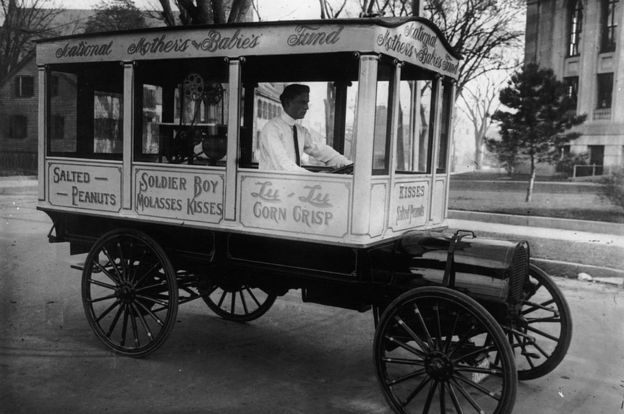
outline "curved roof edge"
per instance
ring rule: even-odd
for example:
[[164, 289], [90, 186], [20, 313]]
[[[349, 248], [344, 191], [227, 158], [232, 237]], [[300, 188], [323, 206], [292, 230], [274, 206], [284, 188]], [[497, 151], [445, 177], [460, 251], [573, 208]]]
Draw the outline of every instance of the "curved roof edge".
[[300, 25], [307, 25], [312, 24], [316, 25], [331, 24], [358, 25], [367, 24], [385, 27], [394, 28], [411, 21], [415, 21], [426, 25], [433, 30], [442, 42], [446, 49], [457, 59], [461, 59], [461, 55], [452, 47], [440, 29], [432, 22], [425, 18], [413, 16], [411, 17], [385, 17], [363, 18], [335, 19], [310, 19], [304, 20], [249, 22], [243, 22], [223, 24], [215, 24], [180, 26], [166, 26], [118, 31], [87, 33], [47, 38], [37, 40], [36, 43], [45, 43], [51, 41], [70, 39], [95, 37], [104, 35], [123, 34], [151, 33], [201, 29], [205, 28], [216, 29], [222, 28], [245, 27], [285, 26]]

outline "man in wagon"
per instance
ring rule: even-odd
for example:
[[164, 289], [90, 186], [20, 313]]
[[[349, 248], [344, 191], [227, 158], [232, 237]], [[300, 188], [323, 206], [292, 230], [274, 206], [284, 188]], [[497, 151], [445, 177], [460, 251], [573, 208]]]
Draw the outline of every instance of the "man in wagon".
[[291, 84], [285, 88], [280, 96], [283, 112], [268, 122], [260, 132], [257, 156], [260, 169], [302, 172], [309, 172], [301, 166], [301, 157], [302, 151], [328, 166], [336, 168], [342, 167], [352, 163], [348, 159], [328, 145], [315, 142], [310, 133], [305, 127], [296, 123], [298, 119], [303, 119], [308, 109], [310, 87], [305, 85], [297, 84]]

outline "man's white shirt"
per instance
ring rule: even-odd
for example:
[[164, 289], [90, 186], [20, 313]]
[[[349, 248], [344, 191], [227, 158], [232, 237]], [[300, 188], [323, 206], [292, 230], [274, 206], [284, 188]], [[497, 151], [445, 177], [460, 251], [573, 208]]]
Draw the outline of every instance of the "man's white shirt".
[[296, 126], [299, 146], [298, 150], [299, 154], [305, 153], [331, 167], [341, 167], [350, 163], [348, 159], [327, 145], [316, 143], [307, 129], [297, 123], [294, 119], [284, 112], [279, 116], [272, 119], [261, 130], [256, 154], [259, 164], [259, 169], [268, 170], [282, 170], [298, 172], [309, 172], [304, 168], [297, 166], [295, 159], [295, 149], [293, 135], [293, 125]]

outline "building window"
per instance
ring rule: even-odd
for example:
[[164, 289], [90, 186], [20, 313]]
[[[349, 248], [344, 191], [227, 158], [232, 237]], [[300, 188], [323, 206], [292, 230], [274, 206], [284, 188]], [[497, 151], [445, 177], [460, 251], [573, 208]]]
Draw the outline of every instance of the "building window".
[[612, 104], [613, 77], [613, 73], [605, 73], [603, 74], [598, 74], [597, 79], [598, 80], [597, 87], [597, 109], [604, 109], [611, 108]]
[[582, 29], [583, 12], [581, 0], [572, 0], [569, 4], [568, 26], [569, 30], [568, 43], [568, 56], [578, 56], [580, 53], [580, 44]]
[[576, 109], [577, 104], [578, 84], [579, 80], [578, 76], [573, 76], [571, 77], [565, 77], [564, 82], [566, 89], [566, 95], [570, 100], [572, 102], [572, 106]]
[[31, 76], [17, 76], [15, 79], [15, 97], [24, 98], [34, 97], [34, 78]]
[[11, 115], [9, 122], [9, 138], [16, 139], [22, 139], [26, 138], [27, 134], [27, 117], [23, 115]]
[[617, 25], [616, 14], [616, 8], [619, 0], [602, 0], [601, 33], [601, 52], [611, 52], [615, 50], [616, 44], [616, 29]]

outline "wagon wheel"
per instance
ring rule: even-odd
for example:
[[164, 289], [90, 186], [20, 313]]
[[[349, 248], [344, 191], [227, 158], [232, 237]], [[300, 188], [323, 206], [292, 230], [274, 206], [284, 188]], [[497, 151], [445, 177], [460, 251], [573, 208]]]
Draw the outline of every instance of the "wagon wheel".
[[204, 288], [200, 289], [204, 301], [216, 314], [227, 320], [239, 322], [246, 322], [254, 320], [265, 314], [271, 307], [275, 301], [277, 296], [261, 288], [242, 283], [226, 283], [224, 284], [214, 284], [208, 289]]
[[92, 247], [85, 262], [82, 277], [82, 299], [87, 320], [99, 340], [112, 350], [120, 354], [138, 357], [146, 356], [160, 347], [169, 334], [176, 320], [178, 301], [178, 291], [173, 267], [162, 248], [151, 238], [143, 233], [133, 230], [115, 230], [104, 235]]
[[510, 413], [515, 401], [517, 378], [511, 347], [498, 323], [479, 303], [462, 293], [445, 288], [428, 287], [412, 289], [395, 299], [385, 310], [375, 334], [374, 353], [377, 375], [386, 399], [396, 413]]
[[524, 380], [538, 378], [554, 370], [562, 360], [567, 352], [572, 336], [572, 322], [570, 309], [560, 289], [544, 271], [535, 265], [530, 265], [528, 281], [525, 285], [525, 298], [519, 316], [514, 322], [513, 327], [505, 326], [504, 328], [516, 354], [516, 362], [519, 379]]

